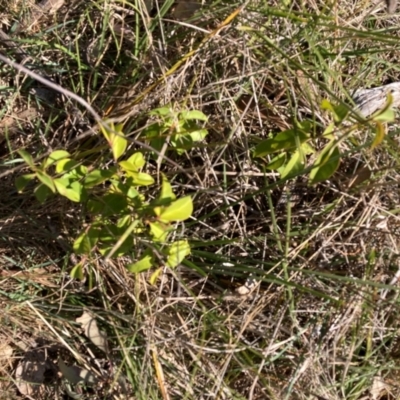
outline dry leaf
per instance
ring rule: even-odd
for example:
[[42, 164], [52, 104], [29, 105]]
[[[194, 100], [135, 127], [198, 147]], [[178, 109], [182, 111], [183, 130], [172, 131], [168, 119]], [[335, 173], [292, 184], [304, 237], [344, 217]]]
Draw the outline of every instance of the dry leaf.
[[93, 316], [89, 312], [84, 312], [81, 317], [77, 318], [76, 322], [80, 323], [84, 331], [86, 337], [90, 339], [92, 343], [96, 345], [98, 348], [107, 353], [108, 349], [107, 340], [106, 334], [98, 329], [97, 323]]
[[371, 397], [372, 400], [377, 400], [383, 397], [383, 395], [387, 394], [387, 390], [388, 386], [383, 380], [382, 377], [376, 376], [375, 376], [373, 380], [373, 383], [370, 391]]
[[13, 348], [7, 344], [0, 347], [0, 361], [6, 359], [8, 360], [12, 355], [13, 353]]
[[6, 366], [8, 363], [8, 365], [12, 365], [12, 361], [13, 349], [11, 346], [6, 343], [0, 347], [0, 368], [2, 368]]
[[249, 277], [246, 281], [245, 284], [237, 288], [236, 291], [239, 295], [244, 296], [250, 294], [255, 289], [257, 285], [257, 281], [253, 278]]

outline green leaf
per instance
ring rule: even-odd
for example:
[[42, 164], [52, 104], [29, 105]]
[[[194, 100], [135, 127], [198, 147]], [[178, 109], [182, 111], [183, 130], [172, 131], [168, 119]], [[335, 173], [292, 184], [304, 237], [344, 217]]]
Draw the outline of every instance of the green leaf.
[[331, 112], [336, 123], [341, 123], [347, 116], [349, 112], [349, 107], [343, 104], [334, 105], [331, 103], [326, 99], [324, 99], [321, 104], [321, 108], [327, 110]]
[[160, 152], [166, 140], [166, 136], [164, 134], [167, 130], [167, 128], [161, 124], [157, 123], [154, 123], [144, 128], [141, 133], [141, 136], [143, 136], [150, 140], [150, 145], [156, 150]]
[[70, 273], [71, 278], [75, 279], [82, 280], [84, 279], [83, 268], [83, 267], [82, 263], [78, 263], [77, 265], [73, 267]]
[[34, 162], [32, 157], [27, 151], [23, 150], [17, 150], [18, 153], [25, 162], [29, 167], [34, 168]]
[[65, 158], [66, 159], [59, 160], [56, 165], [56, 171], [58, 174], [65, 173], [66, 173], [79, 166], [79, 163], [73, 159]]
[[99, 228], [95, 226], [91, 226], [90, 228], [83, 231], [73, 243], [73, 249], [76, 254], [87, 254], [89, 255], [92, 251], [98, 240], [99, 236]]
[[113, 154], [115, 160], [117, 160], [125, 153], [127, 146], [128, 142], [122, 130], [124, 124], [114, 125], [114, 123], [108, 122], [109, 126], [110, 126], [111, 130], [106, 129], [104, 126], [100, 125], [102, 133], [108, 142], [112, 150]]
[[177, 149], [177, 153], [179, 154], [183, 154], [185, 150], [187, 150], [193, 148], [193, 141], [190, 135], [184, 134], [176, 134], [171, 137], [171, 144]]
[[111, 139], [111, 145], [115, 161], [116, 160], [117, 160], [125, 153], [128, 143], [127, 139], [126, 139], [124, 134], [122, 131], [122, 126], [116, 126], [115, 129], [117, 133], [118, 134], [112, 134]]
[[170, 106], [165, 106], [153, 110], [149, 112], [149, 115], [156, 115], [161, 116], [163, 117], [172, 116], [175, 114]]
[[337, 169], [340, 163], [340, 153], [336, 142], [333, 140], [329, 143], [328, 143], [317, 158], [312, 169], [310, 173], [309, 180], [309, 184], [315, 184], [326, 180], [330, 178], [334, 173]]
[[154, 178], [150, 175], [146, 173], [140, 172], [126, 171], [127, 176], [131, 177], [134, 185], [142, 186], [146, 186], [154, 184]]
[[54, 180], [54, 183], [59, 194], [60, 194], [65, 197], [74, 202], [81, 202], [82, 199], [83, 187], [81, 183], [77, 181], [75, 181], [71, 183], [68, 179], [63, 178], [59, 178]]
[[334, 137], [333, 133], [335, 128], [335, 125], [336, 124], [332, 123], [328, 125], [322, 135], [324, 137], [327, 139], [334, 139]]
[[190, 132], [190, 136], [193, 142], [197, 142], [201, 141], [208, 135], [208, 131], [205, 129], [200, 129]]
[[39, 184], [35, 189], [34, 192], [35, 196], [40, 203], [43, 204], [48, 197], [52, 194], [52, 192], [47, 186], [43, 184]]
[[158, 200], [162, 203], [164, 202], [168, 202], [172, 201], [176, 199], [176, 195], [173, 192], [172, 187], [165, 175], [162, 175], [162, 183], [161, 192]]
[[395, 115], [392, 110], [393, 102], [394, 101], [393, 96], [389, 91], [386, 96], [387, 98], [384, 107], [372, 115], [371, 119], [377, 122], [391, 122], [395, 119]]
[[130, 215], [124, 215], [116, 221], [116, 226], [121, 229], [127, 229], [130, 225], [132, 222], [132, 216]]
[[307, 155], [314, 154], [316, 152], [314, 148], [308, 143], [310, 142], [305, 142], [301, 144], [301, 148], [304, 154]]
[[44, 164], [44, 168], [46, 168], [51, 165], [57, 161], [70, 157], [70, 153], [64, 150], [57, 150], [53, 152], [52, 152], [46, 160]]
[[383, 122], [385, 123], [394, 122], [396, 116], [394, 111], [390, 108], [386, 109], [385, 108], [382, 112], [377, 115], [373, 117], [373, 120], [377, 122]]
[[274, 157], [266, 166], [267, 169], [272, 170], [276, 170], [278, 169], [286, 162], [287, 156], [285, 152], [283, 152]]
[[124, 181], [126, 182], [116, 181], [118, 182], [113, 182], [113, 187], [116, 193], [121, 193], [123, 194], [130, 199], [135, 199], [134, 203], [136, 206], [140, 206], [142, 199], [143, 196], [138, 192], [134, 186], [133, 180], [130, 176], [129, 178]]
[[138, 168], [133, 164], [128, 161], [124, 160], [124, 161], [119, 162], [120, 167], [125, 171], [136, 172], [138, 171]]
[[101, 199], [104, 205], [103, 215], [107, 216], [116, 215], [120, 215], [127, 210], [128, 206], [128, 202], [126, 196], [120, 193], [110, 192], [112, 193], [107, 193], [103, 195]]
[[[99, 241], [97, 245], [99, 251], [103, 256], [107, 256], [112, 251], [119, 240], [124, 235], [125, 229], [121, 229], [113, 225], [108, 225], [103, 228], [99, 236]], [[132, 251], [133, 241], [132, 235], [128, 235], [119, 245], [117, 249], [113, 252], [113, 257], [119, 257], [127, 254], [127, 253]]]
[[179, 114], [179, 119], [192, 120], [196, 120], [207, 121], [208, 119], [208, 118], [205, 114], [200, 111], [196, 110], [193, 110], [189, 111], [184, 111]]
[[140, 194], [133, 186], [129, 186], [128, 190], [125, 192], [124, 192], [128, 198], [133, 199], [135, 199], [135, 204], [139, 206], [141, 202], [142, 198]]
[[192, 215], [193, 211], [193, 204], [192, 200], [190, 196], [186, 196], [175, 201], [170, 205], [164, 209], [159, 217], [161, 221], [167, 222], [176, 221], [183, 221], [187, 219]]
[[78, 165], [76, 168], [72, 169], [68, 172], [64, 173], [64, 174], [62, 177], [62, 178], [67, 179], [72, 182], [73, 181], [80, 180], [86, 176], [88, 172], [87, 167], [83, 165]]
[[127, 265], [127, 269], [132, 273], [139, 273], [145, 271], [153, 267], [154, 261], [153, 257], [151, 254], [147, 254], [138, 261], [132, 264]]
[[321, 108], [325, 110], [327, 110], [333, 112], [333, 107], [332, 103], [328, 100], [327, 99], [323, 99], [321, 103]]
[[292, 155], [288, 162], [281, 173], [281, 179], [285, 179], [290, 176], [294, 176], [301, 172], [304, 168], [304, 164], [302, 155], [301, 155], [300, 151], [296, 150]]
[[337, 124], [338, 124], [345, 120], [345, 119], [349, 113], [349, 108], [347, 105], [343, 104], [339, 104], [334, 106], [334, 119]]
[[[143, 136], [150, 139], [151, 138], [162, 138], [163, 134], [165, 130], [163, 125], [159, 123], [154, 123], [145, 127], [141, 132], [141, 136]], [[165, 138], [162, 139], [165, 140]]]
[[105, 170], [97, 169], [90, 172], [85, 176], [83, 183], [84, 187], [89, 188], [91, 188], [100, 184], [111, 178], [116, 172], [116, 168], [112, 168]]
[[167, 265], [172, 268], [174, 268], [180, 264], [185, 258], [186, 256], [190, 254], [190, 246], [187, 240], [180, 240], [182, 241], [177, 241], [172, 244], [169, 248], [168, 250]]
[[26, 175], [19, 176], [16, 180], [16, 182], [15, 182], [18, 193], [21, 193], [25, 188], [36, 176], [36, 174], [24, 174]]
[[163, 269], [161, 267], [157, 269], [151, 276], [149, 280], [149, 283], [152, 285], [154, 285], [156, 282], [159, 276], [162, 272]]
[[36, 175], [40, 181], [50, 189], [53, 193], [57, 190], [55, 190], [55, 185], [52, 178], [49, 175], [42, 171], [38, 171], [37, 170]]
[[283, 150], [287, 151], [295, 149], [297, 146], [297, 138], [300, 144], [306, 141], [310, 138], [310, 135], [307, 131], [307, 133], [300, 129], [290, 129], [279, 133], [273, 138], [265, 140], [259, 143], [256, 147], [254, 151], [254, 157], [263, 157], [270, 154]]
[[157, 242], [163, 243], [165, 242], [169, 232], [169, 227], [157, 222], [151, 222], [153, 223], [149, 223], [150, 228], [150, 232], [153, 237], [153, 240]]
[[137, 171], [142, 168], [145, 164], [146, 162], [144, 157], [142, 153], [138, 152], [136, 152], [129, 157], [127, 161], [135, 166], [136, 170]]

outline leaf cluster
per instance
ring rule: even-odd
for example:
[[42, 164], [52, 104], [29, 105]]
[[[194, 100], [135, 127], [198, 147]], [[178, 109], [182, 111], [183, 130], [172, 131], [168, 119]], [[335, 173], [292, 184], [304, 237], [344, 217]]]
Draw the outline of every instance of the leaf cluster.
[[[155, 266], [159, 267], [151, 280], [155, 281], [163, 264], [173, 268], [180, 264], [186, 256], [190, 254], [190, 247], [187, 240], [180, 240], [170, 243], [168, 239], [169, 234], [176, 228], [176, 223], [184, 221], [192, 215], [193, 205], [191, 197], [187, 196], [177, 199], [170, 182], [163, 176], [160, 194], [156, 199], [147, 199], [141, 188], [155, 184], [154, 177], [143, 171], [146, 161], [141, 151], [127, 155], [128, 141], [123, 131], [123, 126], [110, 124], [110, 129], [101, 128], [104, 137], [108, 143], [114, 160], [110, 166], [96, 167], [85, 164], [65, 150], [56, 150], [39, 164], [35, 162], [32, 156], [25, 150], [18, 151], [21, 157], [32, 171], [17, 178], [16, 185], [19, 192], [23, 191], [30, 182], [36, 182], [34, 193], [39, 202], [44, 203], [51, 195], [60, 195], [74, 202], [84, 204], [90, 220], [78, 235], [73, 244], [73, 249], [76, 254], [90, 256], [96, 252], [107, 258], [128, 255], [137, 261], [126, 266], [129, 271], [135, 273], [142, 272]], [[73, 268], [71, 275], [76, 278], [83, 278], [83, 262]]]

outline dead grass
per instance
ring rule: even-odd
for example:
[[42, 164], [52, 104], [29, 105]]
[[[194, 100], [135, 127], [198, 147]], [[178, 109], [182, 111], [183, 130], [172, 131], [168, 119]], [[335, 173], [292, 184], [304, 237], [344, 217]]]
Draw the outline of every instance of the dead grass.
[[[56, 399], [69, 392], [91, 399], [364, 399], [385, 400], [399, 398], [398, 369], [398, 296], [397, 283], [399, 244], [399, 170], [397, 124], [392, 124], [382, 145], [371, 151], [373, 132], [367, 125], [352, 133], [340, 146], [344, 155], [339, 169], [329, 181], [310, 187], [304, 173], [285, 182], [277, 173], [265, 170], [265, 161], [251, 157], [255, 145], [264, 138], [293, 126], [294, 121], [312, 120], [317, 150], [326, 144], [320, 136], [332, 117], [320, 107], [322, 99], [349, 102], [352, 91], [399, 80], [397, 16], [372, 7], [363, 3], [342, 2], [334, 6], [319, 2], [285, 4], [250, 1], [230, 25], [210, 35], [240, 4], [218, 2], [204, 6], [195, 19], [185, 20], [189, 3], [149, 3], [132, 5], [114, 1], [86, 2], [77, 0], [14, 37], [29, 57], [25, 63], [83, 97], [103, 115], [125, 120], [125, 130], [136, 139], [150, 121], [145, 112], [169, 102], [179, 109], [199, 109], [209, 116], [207, 140], [181, 156], [171, 152], [167, 155], [186, 172], [165, 161], [160, 168], [170, 178], [177, 193], [195, 196], [195, 216], [175, 234], [191, 239], [192, 255], [177, 270], [165, 270], [157, 285], [149, 285], [147, 273], [135, 277], [126, 271], [126, 258], [106, 262], [96, 253], [85, 265], [86, 281], [76, 283], [68, 274], [76, 260], [71, 254], [71, 242], [86, 221], [83, 209], [57, 198], [39, 206], [31, 191], [17, 195], [13, 179], [23, 171], [16, 150], [24, 146], [38, 157], [58, 148], [86, 150], [94, 163], [103, 161], [107, 151], [93, 129], [92, 117], [68, 99], [58, 95], [50, 104], [37, 102], [35, 83], [7, 68], [2, 70], [2, 107], [0, 240], [1, 322], [0, 393], [8, 398]], [[58, 362], [60, 357], [68, 367], [79, 367], [95, 376], [95, 386], [68, 388]], [[108, 351], [99, 350], [76, 319], [89, 310], [106, 335]], [[1, 4], [0, 11], [11, 27], [28, 9], [7, 9]], [[240, 296], [235, 289], [245, 284], [250, 275], [257, 285], [249, 295]], [[23, 369], [42, 371], [37, 380], [20, 376]], [[22, 388], [21, 382], [32, 379], [33, 383]], [[18, 56], [8, 48], [9, 57]]]

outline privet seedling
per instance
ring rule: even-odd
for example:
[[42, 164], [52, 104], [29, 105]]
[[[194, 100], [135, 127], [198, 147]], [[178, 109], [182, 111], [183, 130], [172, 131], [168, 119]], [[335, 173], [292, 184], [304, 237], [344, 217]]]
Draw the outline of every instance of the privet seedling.
[[[363, 126], [375, 126], [375, 134], [370, 148], [373, 149], [381, 144], [385, 135], [385, 123], [392, 122], [395, 116], [392, 109], [393, 99], [390, 93], [384, 108], [363, 121], [344, 124], [349, 116], [349, 108], [343, 105], [334, 106], [327, 100], [323, 100], [321, 108], [328, 111], [334, 120], [325, 130], [319, 138], [328, 140], [316, 157], [310, 168], [308, 168], [310, 185], [325, 181], [335, 173], [340, 164], [341, 154], [339, 148], [340, 142], [348, 137], [357, 129]], [[313, 141], [314, 122], [310, 121], [305, 121], [296, 124], [293, 128], [286, 130], [258, 143], [254, 151], [254, 157], [259, 158], [268, 157], [266, 169], [277, 171], [283, 180], [298, 175], [306, 170], [306, 156], [316, 152]]]
[[[33, 172], [18, 177], [15, 184], [21, 193], [31, 181], [37, 181], [34, 192], [39, 202], [43, 203], [52, 195], [61, 195], [74, 202], [84, 204], [91, 220], [78, 235], [73, 244], [73, 249], [76, 254], [90, 256], [96, 250], [106, 258], [128, 255], [136, 261], [126, 266], [131, 273], [138, 273], [158, 266], [150, 281], [155, 281], [163, 265], [173, 268], [180, 264], [186, 256], [190, 254], [190, 247], [187, 240], [179, 240], [171, 243], [168, 239], [169, 235], [176, 227], [176, 223], [184, 221], [192, 215], [193, 209], [192, 198], [188, 196], [177, 199], [168, 180], [163, 176], [160, 194], [155, 200], [148, 200], [141, 188], [154, 184], [153, 176], [141, 171], [146, 163], [143, 154], [139, 152], [128, 155], [126, 151], [128, 142], [121, 125], [110, 124], [111, 130], [100, 128], [110, 147], [114, 161], [111, 167], [94, 168], [86, 165], [64, 150], [55, 150], [40, 164], [36, 163], [30, 154], [23, 150], [18, 153]], [[83, 278], [83, 266], [81, 262], [73, 268], [71, 274], [75, 278]]]
[[199, 125], [198, 121], [206, 122], [208, 118], [202, 112], [197, 110], [181, 111], [176, 111], [171, 105], [153, 110], [148, 114], [156, 119], [156, 121], [147, 126], [142, 132], [142, 136], [149, 140], [152, 147], [158, 151], [162, 151], [164, 146], [168, 145], [179, 154], [183, 154], [185, 150], [190, 150], [196, 142], [202, 141], [207, 136], [208, 132], [205, 128]]

